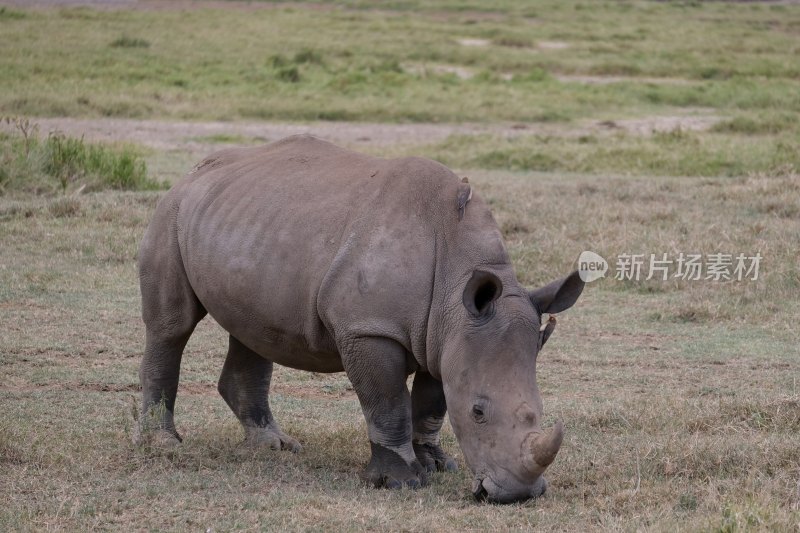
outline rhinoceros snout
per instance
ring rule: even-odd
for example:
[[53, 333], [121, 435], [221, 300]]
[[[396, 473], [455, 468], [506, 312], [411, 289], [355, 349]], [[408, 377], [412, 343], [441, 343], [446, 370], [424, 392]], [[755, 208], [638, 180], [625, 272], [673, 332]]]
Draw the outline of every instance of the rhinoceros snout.
[[537, 498], [543, 496], [547, 489], [547, 482], [543, 476], [539, 476], [531, 486], [527, 487], [521, 487], [516, 490], [509, 490], [502, 487], [489, 478], [476, 478], [473, 482], [472, 493], [477, 501], [499, 504], [505, 504], [525, 501], [533, 498]]
[[501, 469], [497, 473], [500, 477], [490, 473], [474, 479], [471, 491], [476, 500], [494, 503], [509, 503], [523, 501], [541, 496], [547, 491], [547, 483], [542, 474], [554, 460], [560, 448], [564, 434], [563, 423], [559, 421], [547, 432], [536, 430], [527, 435], [523, 441], [521, 453], [522, 465], [523, 470], [516, 475], [508, 475], [508, 471]]

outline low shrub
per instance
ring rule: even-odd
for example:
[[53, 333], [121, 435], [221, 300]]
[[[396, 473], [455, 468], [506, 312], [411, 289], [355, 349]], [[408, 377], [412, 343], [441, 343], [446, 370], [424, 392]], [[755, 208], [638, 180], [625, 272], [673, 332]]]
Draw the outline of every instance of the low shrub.
[[145, 163], [138, 152], [130, 146], [116, 146], [88, 142], [81, 138], [70, 137], [60, 132], [54, 132], [45, 137], [38, 136], [38, 127], [26, 119], [7, 118], [3, 121], [16, 127], [13, 133], [0, 133], [0, 195], [12, 191], [39, 194], [65, 192], [74, 186], [89, 190], [115, 189], [124, 190], [149, 190], [163, 188], [164, 184], [148, 176]]

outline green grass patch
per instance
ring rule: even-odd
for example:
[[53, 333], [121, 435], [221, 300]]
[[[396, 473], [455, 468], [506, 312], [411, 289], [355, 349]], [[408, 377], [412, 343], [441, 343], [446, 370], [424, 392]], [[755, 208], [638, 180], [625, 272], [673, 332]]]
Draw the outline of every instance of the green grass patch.
[[698, 132], [676, 129], [644, 136], [627, 133], [588, 133], [580, 136], [534, 135], [507, 137], [487, 135], [456, 135], [433, 145], [417, 147], [416, 151], [450, 166], [460, 168], [504, 169], [520, 171], [563, 172], [587, 174], [609, 174], [675, 176], [741, 176], [756, 172], [781, 173], [787, 169], [800, 168], [800, 143], [792, 136], [777, 139], [770, 137], [757, 140], [739, 135]]
[[774, 113], [766, 115], [750, 116], [744, 115], [735, 117], [715, 124], [710, 130], [714, 132], [739, 134], [750, 135], [763, 135], [780, 134], [787, 132], [794, 134], [795, 136], [800, 135], [800, 127], [797, 114], [781, 113]]
[[[588, 117], [621, 117], [670, 112], [675, 107], [708, 107], [730, 116], [742, 111], [800, 113], [800, 67], [796, 61], [800, 6], [786, 6], [779, 16], [765, 6], [707, 1], [690, 6], [672, 2], [594, 2], [590, 5], [547, 0], [534, 6], [504, 2], [490, 6], [441, 0], [433, 3], [389, 2], [376, 11], [363, 2], [338, 3], [333, 9], [313, 9], [302, 4], [220, 9], [107, 10], [84, 8], [6, 12], [0, 44], [0, 111], [6, 114], [223, 119], [492, 122], [499, 120], [536, 122], [543, 115], [566, 121]], [[557, 75], [623, 77], [622, 83], [600, 84], [555, 81]], [[472, 76], [436, 73], [443, 67], [472, 72]], [[661, 84], [646, 81], [655, 78], [671, 78], [679, 83]]]
[[23, 11], [16, 10], [6, 6], [0, 6], [0, 20], [17, 20], [26, 18], [26, 13]]
[[219, 133], [205, 136], [192, 137], [190, 140], [197, 142], [219, 144], [252, 144], [260, 141], [257, 139], [238, 134], [226, 133]]
[[158, 189], [165, 186], [148, 176], [145, 163], [138, 152], [129, 146], [113, 146], [87, 142], [82, 138], [69, 137], [57, 132], [51, 133], [46, 137], [39, 137], [37, 128], [25, 119], [5, 120], [16, 124], [15, 133], [0, 133], [0, 194], [19, 192], [45, 194], [77, 188], [92, 190], [110, 189], [129, 190]]

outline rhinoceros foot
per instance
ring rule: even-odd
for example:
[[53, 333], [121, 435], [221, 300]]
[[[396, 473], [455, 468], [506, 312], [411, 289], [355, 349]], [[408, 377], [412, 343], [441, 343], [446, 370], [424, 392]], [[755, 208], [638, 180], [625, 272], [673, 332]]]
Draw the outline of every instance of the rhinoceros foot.
[[372, 452], [372, 458], [362, 474], [362, 478], [368, 483], [377, 488], [399, 489], [403, 487], [418, 488], [426, 485], [428, 480], [425, 469], [416, 459], [409, 464], [396, 452], [379, 444], [371, 442]]
[[268, 448], [274, 450], [287, 450], [296, 453], [301, 451], [302, 447], [298, 441], [282, 431], [273, 423], [265, 427], [245, 427], [245, 436], [244, 445], [256, 448]]
[[427, 472], [444, 471], [453, 472], [459, 470], [455, 460], [443, 451], [441, 447], [437, 444], [427, 443], [418, 443], [414, 442], [413, 448], [417, 458], [421, 465], [425, 468]]
[[132, 437], [133, 442], [136, 446], [143, 447], [147, 447], [161, 449], [171, 449], [177, 447], [182, 441], [179, 435], [175, 432], [164, 429], [147, 430], [137, 426]]

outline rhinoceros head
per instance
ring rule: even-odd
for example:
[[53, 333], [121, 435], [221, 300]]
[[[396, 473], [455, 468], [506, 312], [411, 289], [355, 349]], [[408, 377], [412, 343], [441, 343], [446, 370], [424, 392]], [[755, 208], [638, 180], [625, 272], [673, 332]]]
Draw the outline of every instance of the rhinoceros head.
[[542, 313], [557, 313], [573, 306], [584, 286], [577, 272], [537, 290], [528, 292], [521, 288], [514, 277], [476, 269], [463, 289], [463, 307], [456, 312], [463, 327], [456, 327], [442, 355], [441, 373], [450, 420], [468, 465], [474, 473], [473, 493], [478, 498], [500, 503], [523, 500], [541, 495], [547, 486], [542, 473], [554, 460], [563, 439], [563, 426], [560, 421], [546, 432], [542, 427], [542, 404], [536, 380], [536, 360], [541, 345], [552, 330], [553, 321], [547, 329], [541, 327]]

